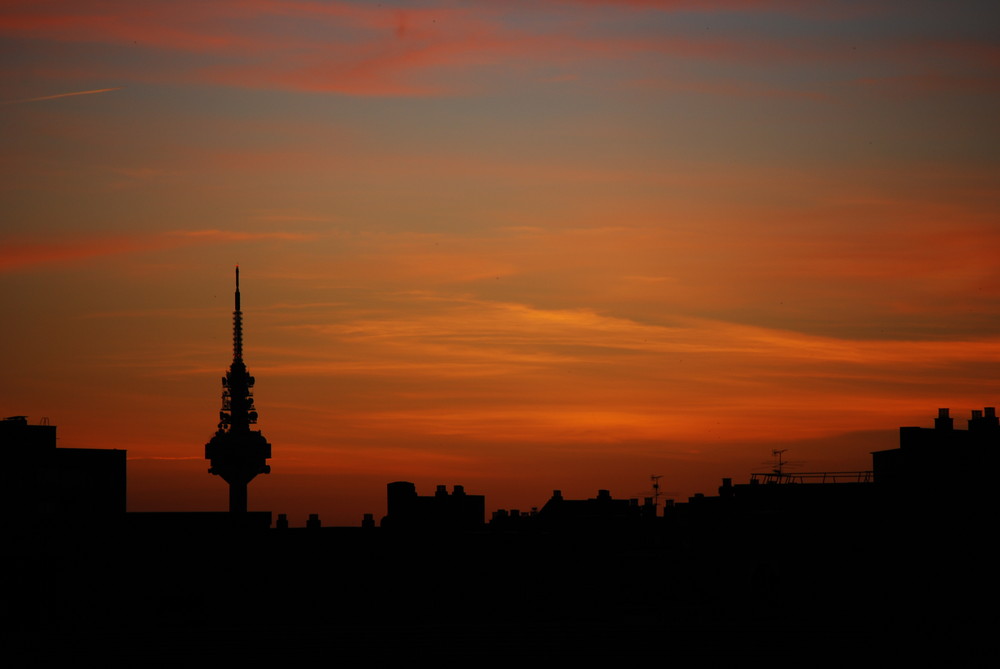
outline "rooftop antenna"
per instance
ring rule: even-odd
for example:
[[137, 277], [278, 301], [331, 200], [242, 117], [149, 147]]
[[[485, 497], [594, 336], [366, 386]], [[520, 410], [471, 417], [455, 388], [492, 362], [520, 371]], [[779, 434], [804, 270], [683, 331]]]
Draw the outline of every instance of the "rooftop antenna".
[[774, 466], [773, 473], [780, 478], [783, 472], [783, 466], [788, 463], [783, 461], [782, 455], [789, 449], [773, 449], [772, 454], [776, 459]]
[[785, 469], [789, 467], [798, 466], [803, 463], [799, 461], [788, 461], [783, 458], [783, 454], [790, 449], [772, 449], [773, 461], [761, 463], [771, 465], [771, 472], [765, 475], [765, 482], [775, 482], [773, 483], [792, 482], [795, 475], [786, 472]]
[[652, 482], [653, 493], [654, 501], [654, 505], [657, 509], [659, 505], [660, 487], [659, 481], [662, 477], [662, 475], [651, 475], [650, 478]]

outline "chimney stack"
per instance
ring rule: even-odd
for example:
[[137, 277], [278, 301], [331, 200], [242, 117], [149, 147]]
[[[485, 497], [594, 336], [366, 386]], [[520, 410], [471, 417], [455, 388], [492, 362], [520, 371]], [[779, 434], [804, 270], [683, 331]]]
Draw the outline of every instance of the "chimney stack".
[[939, 408], [938, 416], [935, 420], [935, 429], [940, 430], [953, 430], [953, 420], [949, 415], [949, 408]]

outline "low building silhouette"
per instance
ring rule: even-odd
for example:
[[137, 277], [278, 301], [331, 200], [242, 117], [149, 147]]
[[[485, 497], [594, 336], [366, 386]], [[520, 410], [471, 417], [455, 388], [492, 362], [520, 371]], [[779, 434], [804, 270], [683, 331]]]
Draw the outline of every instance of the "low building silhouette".
[[381, 520], [381, 527], [395, 529], [471, 530], [483, 528], [485, 513], [485, 497], [481, 495], [471, 495], [466, 493], [463, 485], [455, 485], [450, 495], [445, 485], [438, 485], [434, 496], [417, 496], [415, 484], [403, 480], [387, 484], [387, 515]]
[[582, 525], [601, 526], [618, 525], [638, 520], [656, 517], [656, 508], [651, 497], [646, 497], [641, 505], [638, 498], [622, 499], [614, 499], [608, 490], [601, 489], [595, 498], [581, 499], [565, 499], [560, 490], [554, 490], [552, 496], [538, 512], [539, 523], [548, 526], [578, 526]]

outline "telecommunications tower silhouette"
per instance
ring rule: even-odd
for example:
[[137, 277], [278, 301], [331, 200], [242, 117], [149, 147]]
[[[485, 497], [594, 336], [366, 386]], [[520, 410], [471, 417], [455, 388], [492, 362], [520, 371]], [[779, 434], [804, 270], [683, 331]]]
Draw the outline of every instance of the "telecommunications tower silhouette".
[[239, 270], [237, 265], [236, 276], [233, 345], [233, 361], [227, 373], [222, 379], [222, 408], [217, 431], [205, 448], [205, 456], [211, 463], [208, 473], [222, 477], [229, 484], [230, 513], [242, 513], [247, 511], [247, 486], [256, 475], [270, 473], [270, 468], [265, 461], [271, 457], [271, 447], [259, 430], [251, 430], [249, 425], [256, 424], [258, 416], [253, 403], [252, 390], [255, 381], [243, 361], [242, 338], [242, 315], [240, 303]]

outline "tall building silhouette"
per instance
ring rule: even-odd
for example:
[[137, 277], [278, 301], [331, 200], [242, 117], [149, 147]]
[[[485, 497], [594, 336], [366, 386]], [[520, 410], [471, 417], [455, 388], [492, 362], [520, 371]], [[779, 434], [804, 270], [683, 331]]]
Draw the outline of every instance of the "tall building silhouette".
[[211, 463], [209, 474], [221, 476], [229, 485], [230, 513], [245, 513], [247, 509], [247, 485], [257, 474], [270, 474], [270, 468], [265, 461], [271, 457], [271, 447], [259, 430], [252, 430], [249, 426], [256, 424], [258, 416], [253, 403], [252, 390], [255, 380], [250, 374], [243, 360], [242, 321], [239, 284], [239, 269], [237, 265], [236, 279], [233, 342], [233, 360], [227, 373], [222, 379], [222, 407], [217, 431], [205, 447], [206, 457]]

